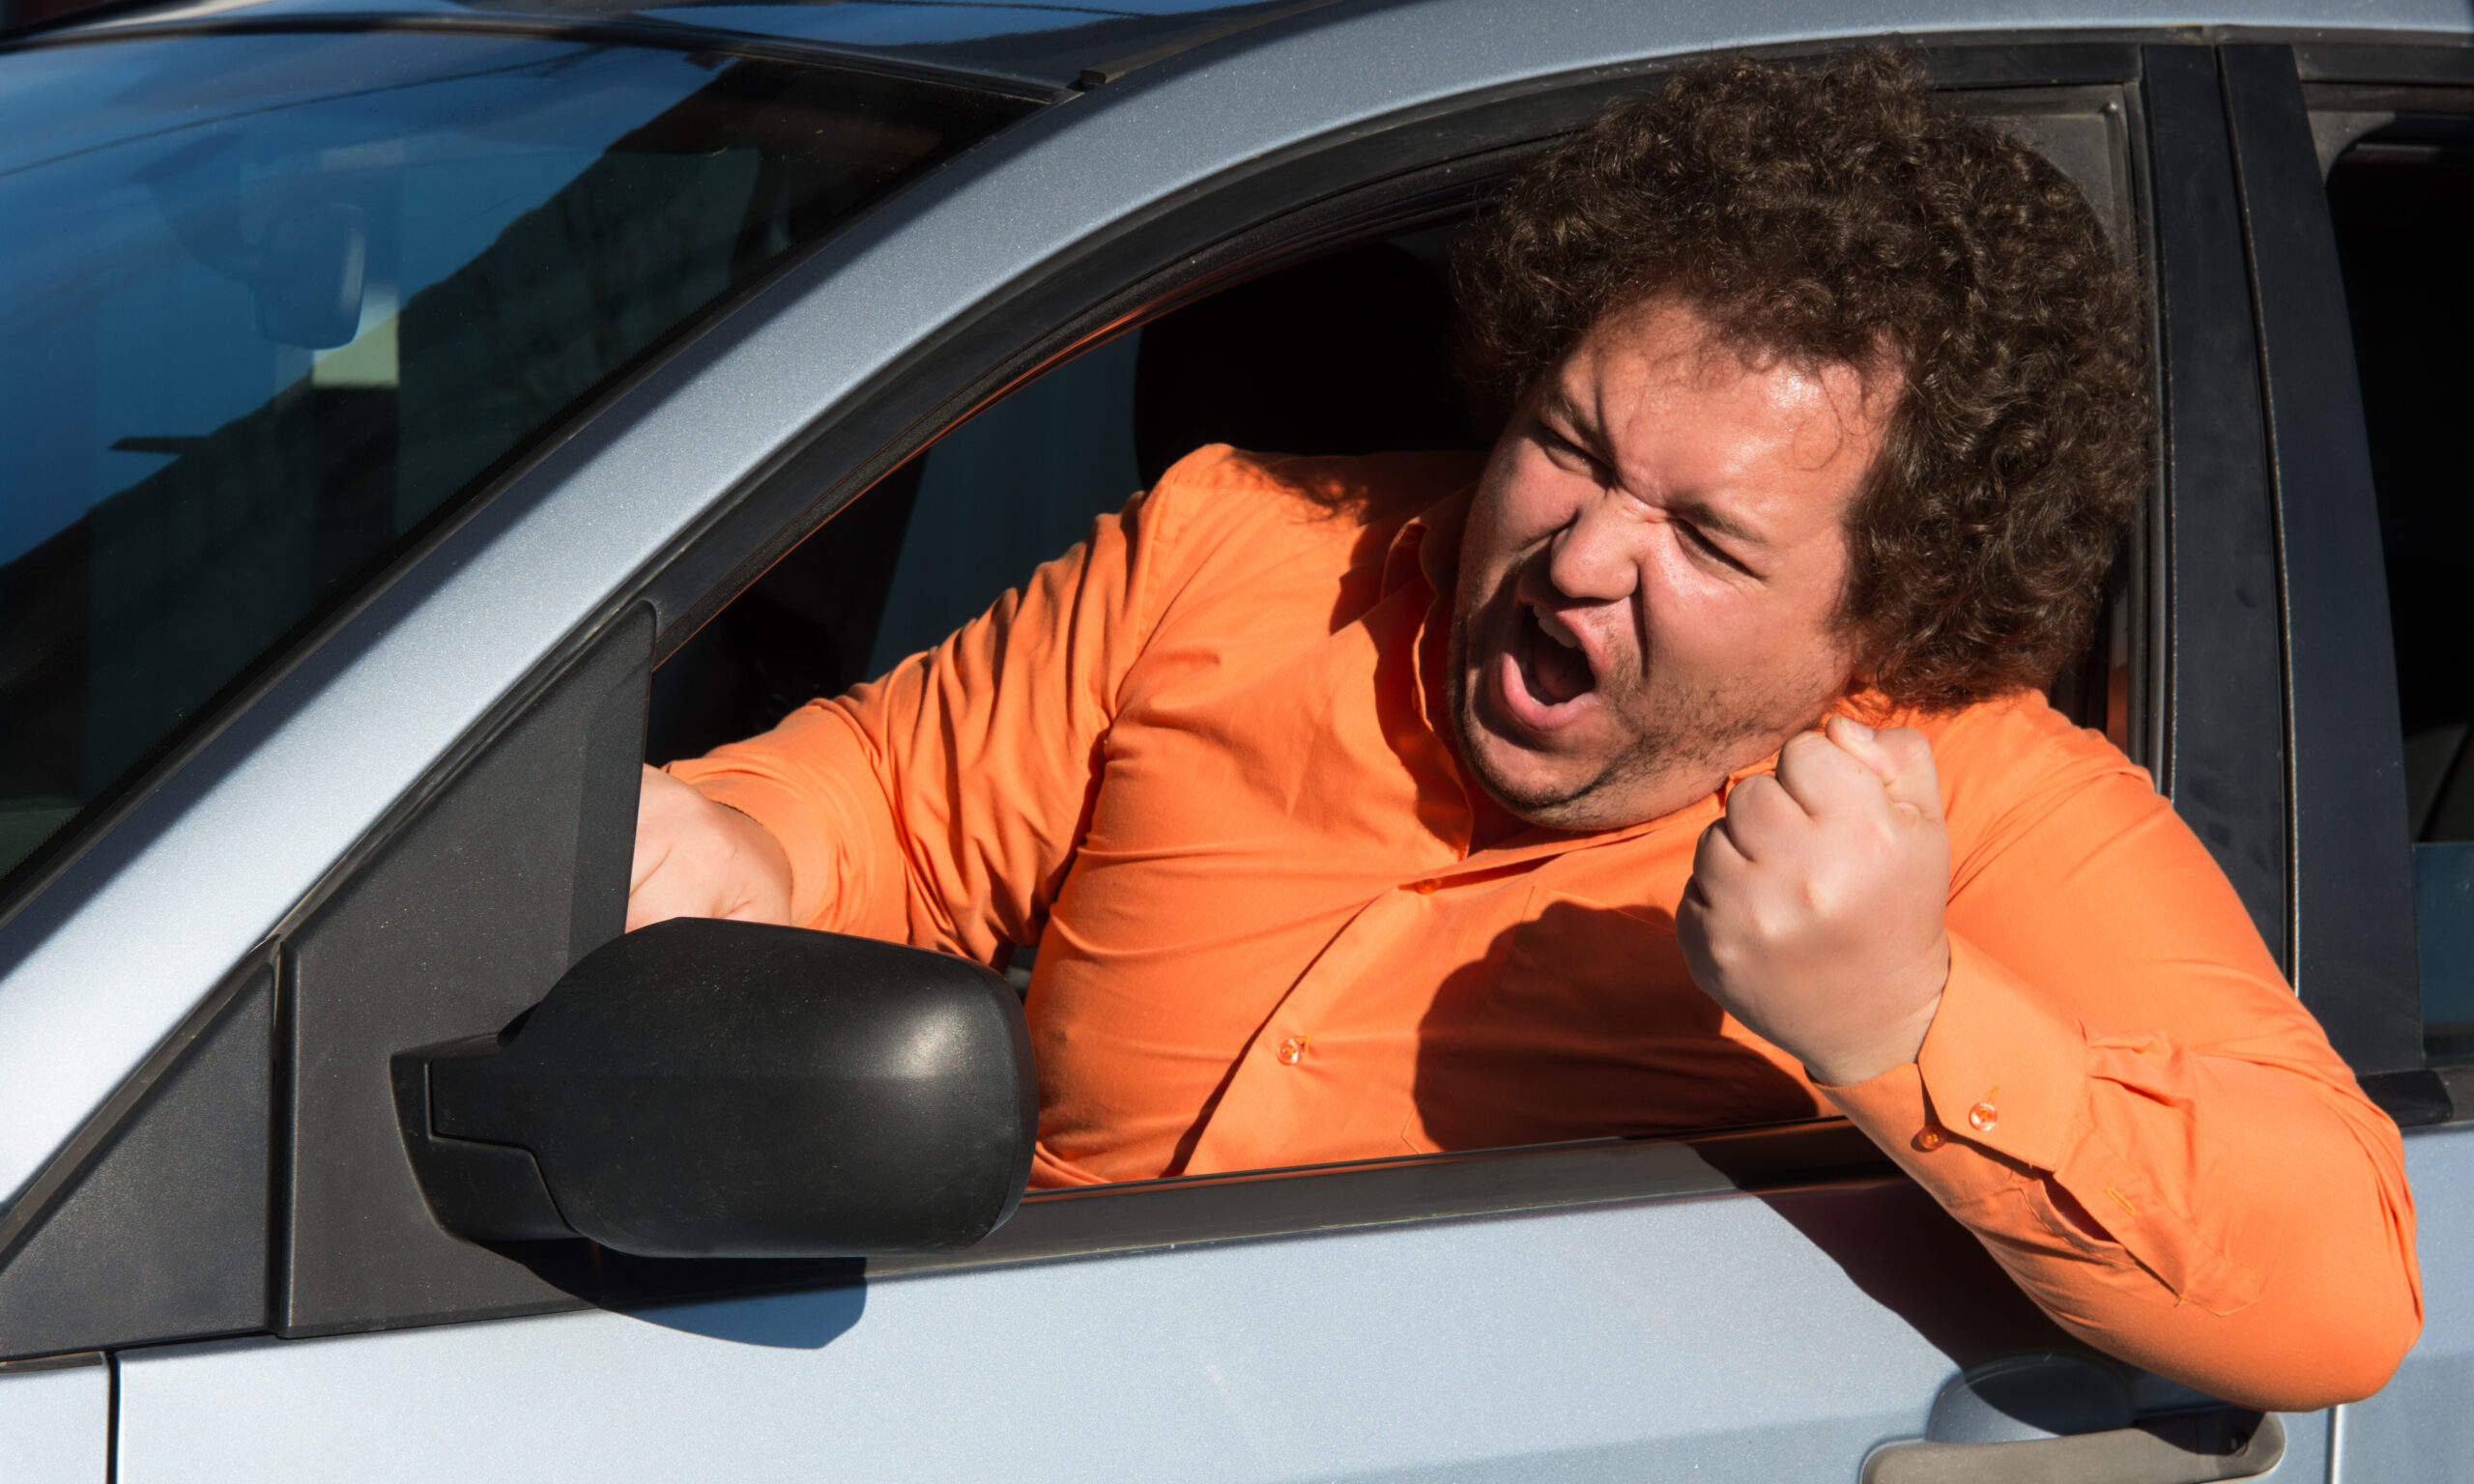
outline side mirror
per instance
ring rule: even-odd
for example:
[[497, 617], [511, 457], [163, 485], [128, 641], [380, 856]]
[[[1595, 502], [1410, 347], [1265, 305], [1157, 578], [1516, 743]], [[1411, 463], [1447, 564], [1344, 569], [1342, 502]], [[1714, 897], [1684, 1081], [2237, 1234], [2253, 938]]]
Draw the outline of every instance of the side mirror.
[[269, 227], [257, 247], [258, 260], [250, 276], [260, 337], [276, 343], [314, 349], [337, 348], [355, 340], [362, 312], [368, 251], [366, 217], [359, 206], [318, 202], [278, 217]]
[[411, 1160], [434, 1213], [447, 1230], [481, 1242], [585, 1237], [619, 1251], [649, 1257], [855, 1257], [967, 1246], [1012, 1215], [1028, 1177], [1036, 1129], [1036, 1089], [1021, 1001], [1005, 979], [963, 959], [868, 939], [746, 923], [680, 918], [620, 936], [578, 961], [540, 1002], [501, 1034], [406, 1051], [392, 1059], [396, 1099]]

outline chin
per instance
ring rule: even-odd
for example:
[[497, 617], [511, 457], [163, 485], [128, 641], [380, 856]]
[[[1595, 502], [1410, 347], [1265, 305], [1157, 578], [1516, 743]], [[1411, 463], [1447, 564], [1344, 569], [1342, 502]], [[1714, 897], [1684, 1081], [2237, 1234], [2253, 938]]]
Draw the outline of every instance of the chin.
[[1597, 761], [1561, 758], [1513, 742], [1464, 709], [1458, 717], [1462, 754], [1477, 783], [1507, 812], [1534, 825], [1568, 830], [1602, 828], [1608, 823], [1597, 818], [1608, 803], [1597, 796], [1607, 769]]

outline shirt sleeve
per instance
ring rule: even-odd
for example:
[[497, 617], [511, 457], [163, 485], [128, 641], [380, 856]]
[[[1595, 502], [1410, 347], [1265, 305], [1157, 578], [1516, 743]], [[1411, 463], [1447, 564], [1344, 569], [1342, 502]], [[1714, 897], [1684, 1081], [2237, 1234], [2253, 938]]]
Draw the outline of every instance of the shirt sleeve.
[[711, 798], [751, 815], [780, 841], [791, 865], [791, 920], [809, 927], [900, 941], [997, 963], [1010, 944], [1035, 944], [1098, 785], [1099, 751], [1118, 705], [1122, 684], [1145, 639], [1150, 589], [1173, 507], [1173, 469], [1157, 491], [1096, 522], [1088, 537], [941, 643], [842, 697], [809, 702], [769, 732], [669, 768]]
[[1960, 864], [1951, 899], [1952, 965], [1942, 1004], [1914, 1063], [1826, 1095], [1962, 1222], [2055, 1321], [2105, 1351], [2242, 1404], [2297, 1412], [2360, 1398], [2381, 1386], [2420, 1331], [2421, 1304], [2412, 1211], [2397, 1127], [2368, 1099], [2276, 969], [2239, 899], [2199, 841], [2126, 760], [2089, 761], [2084, 746], [2075, 764], [2052, 770]]

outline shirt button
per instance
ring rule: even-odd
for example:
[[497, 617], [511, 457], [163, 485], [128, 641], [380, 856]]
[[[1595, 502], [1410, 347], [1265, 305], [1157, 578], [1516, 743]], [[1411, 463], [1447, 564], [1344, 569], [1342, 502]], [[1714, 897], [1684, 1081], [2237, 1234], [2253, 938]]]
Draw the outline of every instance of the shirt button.
[[1967, 1116], [1970, 1127], [1978, 1133], [1988, 1133], [1994, 1130], [1998, 1123], [1998, 1109], [1991, 1101], [1979, 1101], [1970, 1108]]
[[1297, 1066], [1305, 1057], [1308, 1044], [1307, 1039], [1302, 1037], [1289, 1037], [1280, 1042], [1276, 1054], [1278, 1061], [1284, 1066]]
[[1946, 1134], [1938, 1125], [1927, 1125], [1916, 1133], [1913, 1142], [1917, 1151], [1930, 1152], [1939, 1148], [1945, 1142]]
[[1418, 894], [1428, 896], [1432, 895], [1438, 890], [1439, 882], [1432, 880], [1423, 880], [1415, 883], [1414, 889]]

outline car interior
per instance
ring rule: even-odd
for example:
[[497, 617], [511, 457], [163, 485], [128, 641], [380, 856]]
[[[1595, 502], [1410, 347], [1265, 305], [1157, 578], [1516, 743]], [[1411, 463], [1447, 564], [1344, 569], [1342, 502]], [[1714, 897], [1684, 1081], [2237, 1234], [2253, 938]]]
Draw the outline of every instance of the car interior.
[[904, 464], [784, 558], [655, 671], [647, 760], [659, 765], [767, 728], [810, 698], [834, 695], [937, 642], [1084, 534], [1095, 516], [1116, 509], [1188, 451], [1211, 442], [1307, 455], [1484, 446], [1447, 370], [1451, 307], [1445, 277], [1446, 231], [1434, 228], [1338, 252], [1256, 278], [1107, 341], [1002, 399]]

